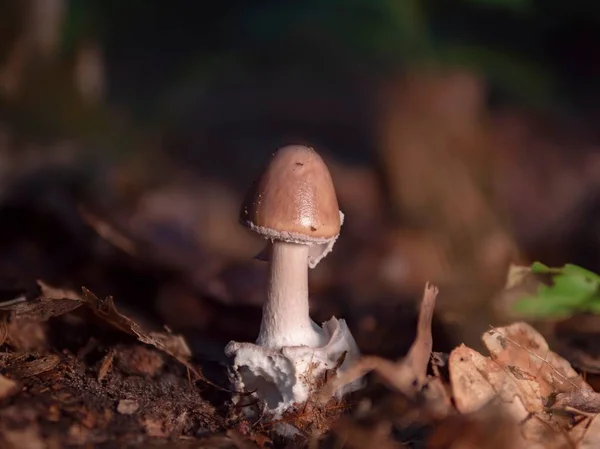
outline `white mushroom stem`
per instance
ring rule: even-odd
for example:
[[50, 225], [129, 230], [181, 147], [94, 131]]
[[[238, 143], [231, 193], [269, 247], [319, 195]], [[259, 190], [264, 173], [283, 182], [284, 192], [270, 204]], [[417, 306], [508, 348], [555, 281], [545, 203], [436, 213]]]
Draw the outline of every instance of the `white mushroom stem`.
[[286, 346], [300, 346], [319, 347], [325, 344], [323, 332], [311, 319], [309, 315], [308, 284], [308, 267], [309, 245], [290, 243], [274, 240], [272, 244], [270, 259], [270, 272], [267, 301], [263, 307], [262, 320], [257, 344], [264, 347], [279, 348]]

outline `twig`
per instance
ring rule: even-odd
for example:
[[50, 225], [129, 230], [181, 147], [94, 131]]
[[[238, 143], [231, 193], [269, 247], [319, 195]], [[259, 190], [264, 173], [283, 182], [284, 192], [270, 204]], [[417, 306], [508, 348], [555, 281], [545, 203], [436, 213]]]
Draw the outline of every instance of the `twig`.
[[433, 341], [431, 328], [435, 306], [437, 296], [439, 292], [438, 288], [427, 283], [423, 294], [423, 298], [421, 303], [417, 331], [417, 335], [410, 349], [406, 358], [420, 381], [426, 380], [427, 370], [431, 356]]
[[426, 283], [420, 308], [418, 328], [416, 337], [406, 357], [395, 362], [375, 356], [364, 356], [346, 371], [338, 374], [337, 378], [330, 380], [319, 394], [318, 399], [322, 404], [326, 403], [337, 390], [343, 386], [355, 381], [373, 370], [387, 383], [392, 387], [410, 396], [420, 389], [427, 377], [427, 369], [431, 355], [432, 345], [431, 325], [438, 291], [437, 287]]

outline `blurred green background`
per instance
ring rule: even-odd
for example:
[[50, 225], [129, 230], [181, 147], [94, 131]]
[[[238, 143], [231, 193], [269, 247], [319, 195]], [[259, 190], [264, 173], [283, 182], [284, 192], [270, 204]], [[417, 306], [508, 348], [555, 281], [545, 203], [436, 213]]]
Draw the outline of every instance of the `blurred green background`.
[[[3, 103], [3, 113], [27, 130], [28, 135], [53, 138], [70, 137], [86, 138], [120, 152], [132, 149], [127, 138], [133, 129], [151, 129], [156, 133], [168, 131], [179, 138], [169, 151], [202, 165], [217, 145], [240, 156], [234, 164], [246, 166], [247, 159], [237, 153], [264, 153], [269, 140], [281, 141], [293, 136], [315, 140], [345, 157], [365, 157], [373, 147], [369, 138], [369, 90], [395, 73], [416, 66], [464, 66], [483, 75], [489, 84], [488, 100], [495, 106], [518, 104], [583, 118], [597, 115], [599, 89], [597, 44], [600, 7], [588, 1], [481, 0], [431, 1], [405, 0], [333, 0], [293, 2], [262, 1], [251, 5], [241, 1], [201, 3], [190, 1], [129, 1], [5, 0], [0, 7], [2, 27], [0, 54], [4, 67], [4, 89], [13, 92]], [[96, 76], [97, 103], [84, 111], [76, 98], [72, 71], [87, 49], [89, 54], [89, 77]], [[308, 117], [318, 114], [319, 120]]]

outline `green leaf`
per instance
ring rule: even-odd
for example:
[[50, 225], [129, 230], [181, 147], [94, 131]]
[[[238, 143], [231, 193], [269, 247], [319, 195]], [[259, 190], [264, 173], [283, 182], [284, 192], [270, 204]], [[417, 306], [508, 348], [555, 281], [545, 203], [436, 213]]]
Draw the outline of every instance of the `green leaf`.
[[586, 304], [585, 311], [587, 311], [594, 314], [600, 314], [600, 298], [598, 297], [594, 297]]
[[553, 269], [546, 265], [540, 262], [537, 261], [532, 264], [531, 269], [532, 273], [539, 274], [546, 274], [552, 272]]
[[594, 281], [600, 284], [600, 275], [579, 266], [572, 264], [566, 264], [562, 270], [563, 273], [568, 274], [578, 275]]
[[514, 310], [524, 315], [543, 317], [555, 317], [569, 315], [582, 311], [600, 311], [600, 276], [588, 270], [573, 264], [567, 264], [561, 268], [551, 267], [536, 261], [531, 267], [531, 272], [538, 274], [554, 274], [552, 286], [545, 285], [540, 288], [535, 296], [523, 298], [515, 304]]
[[559, 282], [559, 284], [551, 286], [543, 286], [538, 292], [537, 297], [549, 307], [554, 307], [561, 308], [565, 307], [578, 308], [582, 306], [588, 300], [590, 292], [578, 290], [578, 284], [567, 278]]
[[531, 296], [522, 298], [514, 304], [513, 309], [519, 314], [526, 317], [539, 318], [553, 318], [566, 317], [570, 316], [576, 312], [576, 309], [571, 305], [560, 304], [552, 301], [548, 301], [535, 296]]
[[569, 294], [574, 295], [592, 295], [598, 290], [598, 282], [588, 278], [589, 277], [573, 274], [562, 274], [554, 276], [552, 290], [567, 295]]

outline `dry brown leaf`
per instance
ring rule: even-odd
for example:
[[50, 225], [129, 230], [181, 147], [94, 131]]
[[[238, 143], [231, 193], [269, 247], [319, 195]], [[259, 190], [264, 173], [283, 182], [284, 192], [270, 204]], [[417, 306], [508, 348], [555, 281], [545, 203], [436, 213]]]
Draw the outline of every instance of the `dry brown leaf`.
[[576, 390], [566, 393], [560, 393], [556, 395], [555, 401], [552, 407], [555, 410], [564, 410], [581, 413], [582, 414], [595, 414], [600, 413], [600, 393], [584, 389]]
[[494, 400], [500, 401], [505, 411], [517, 421], [525, 419], [530, 412], [543, 412], [543, 404], [540, 398], [536, 393], [537, 386], [519, 382], [514, 373], [501, 367], [492, 360], [465, 346], [462, 345], [451, 353], [449, 365], [451, 380], [455, 402], [458, 410], [462, 412], [473, 412], [482, 406]]
[[[572, 438], [577, 444], [577, 449], [595, 449], [600, 447], [600, 416], [596, 416], [589, 421], [589, 425], [581, 425], [575, 428], [571, 433]], [[582, 435], [578, 438], [576, 437], [577, 433]]]
[[8, 371], [14, 376], [18, 378], [23, 378], [35, 376], [53, 369], [59, 364], [60, 360], [59, 356], [52, 354], [50, 354], [45, 356], [39, 357], [31, 361], [26, 361], [19, 358], [8, 367]]
[[202, 374], [199, 369], [193, 366], [188, 360], [191, 356], [191, 352], [184, 338], [179, 335], [165, 334], [154, 332], [145, 332], [136, 322], [124, 315], [118, 312], [114, 303], [113, 298], [109, 296], [103, 300], [101, 300], [85, 287], [82, 287], [84, 303], [99, 317], [118, 329], [124, 332], [134, 336], [141, 342], [155, 347], [165, 353], [171, 356], [188, 369], [197, 378], [217, 388], [222, 389], [222, 388], [208, 381]]
[[185, 360], [191, 357], [191, 352], [184, 338], [178, 335], [165, 334], [154, 332], [146, 332], [134, 321], [128, 317], [118, 312], [112, 297], [108, 297], [102, 300], [98, 298], [90, 291], [86, 288], [82, 287], [85, 303], [91, 306], [93, 312], [101, 318], [120, 330], [134, 336], [140, 341], [155, 347], [179, 360]]
[[457, 409], [462, 413], [469, 413], [477, 410], [484, 406], [494, 399], [496, 395], [496, 391], [489, 382], [485, 373], [496, 368], [494, 363], [477, 352], [469, 348], [463, 344], [451, 352], [449, 360], [449, 364], [450, 380], [453, 392], [454, 401]]
[[492, 329], [483, 335], [483, 341], [495, 361], [502, 366], [514, 371], [516, 376], [535, 378], [540, 387], [540, 396], [547, 397], [553, 393], [568, 392], [577, 389], [586, 389], [591, 390], [590, 386], [582, 379], [566, 360], [550, 350], [546, 341], [533, 327], [526, 323], [518, 322], [505, 327]]
[[80, 307], [83, 303], [78, 295], [69, 290], [57, 289], [49, 286], [41, 281], [37, 281], [42, 291], [42, 295], [35, 300], [22, 302], [1, 307], [0, 310], [10, 311], [14, 313], [16, 319], [27, 319], [33, 321], [46, 321], [53, 317], [62, 315], [72, 311]]
[[[83, 297], [70, 290], [65, 290], [52, 287], [38, 280], [38, 283], [42, 290], [42, 296], [36, 300], [17, 303], [0, 309], [13, 312], [18, 317], [26, 317], [33, 320], [43, 321], [52, 317], [68, 313], [83, 305], [91, 309], [94, 314], [114, 327], [137, 338], [140, 342], [150, 345], [171, 356], [184, 366], [199, 379], [209, 383], [197, 368], [190, 364], [188, 360], [191, 356], [191, 352], [183, 336], [156, 332], [146, 332], [134, 321], [118, 311], [111, 296], [102, 301], [86, 288], [82, 286]], [[211, 383], [214, 387], [219, 387]]]
[[[5, 339], [11, 346], [19, 351], [28, 352], [41, 352], [45, 349], [46, 339], [46, 329], [44, 323], [53, 317], [63, 315], [76, 309], [83, 304], [72, 292], [53, 288], [48, 286], [42, 282], [38, 281], [41, 291], [41, 296], [35, 299], [9, 303], [4, 303], [0, 308], [1, 313], [5, 315], [0, 324], [0, 339]], [[8, 324], [6, 318], [10, 314], [12, 318]]]
[[564, 425], [560, 425], [547, 415], [542, 414], [533, 415], [533, 416], [521, 423], [520, 428], [521, 441], [523, 442], [525, 449], [573, 449], [575, 446]]
[[474, 412], [489, 404], [499, 405], [516, 423], [520, 423], [520, 435], [527, 448], [578, 448], [573, 441], [583, 438], [583, 430], [590, 422], [590, 418], [585, 418], [569, 433], [572, 424], [564, 414], [549, 414], [547, 410], [550, 400], [556, 396], [553, 410], [589, 416], [598, 409], [600, 395], [592, 391], [590, 386], [580, 377], [566, 361], [550, 350], [547, 343], [537, 331], [525, 323], [516, 323], [504, 328], [492, 329], [484, 334], [483, 339], [492, 356], [486, 357], [463, 345], [453, 351], [449, 359], [450, 378], [457, 409], [462, 412]]
[[571, 447], [564, 422], [555, 419], [544, 412], [544, 400], [539, 394], [539, 386], [534, 378], [523, 378], [491, 360], [462, 344], [451, 353], [449, 362], [450, 376], [456, 408], [462, 413], [471, 414], [491, 409], [503, 414], [515, 424], [520, 423], [520, 430], [508, 447], [546, 449]]

